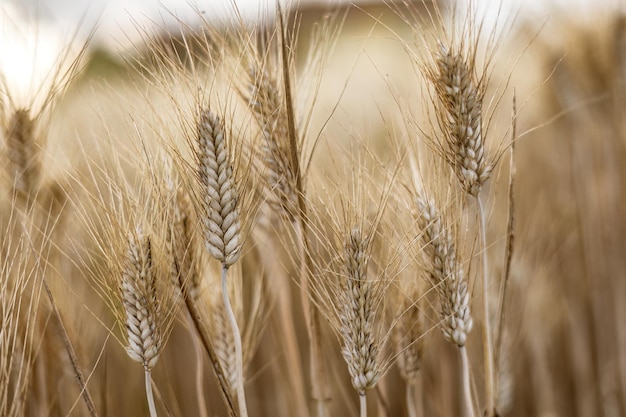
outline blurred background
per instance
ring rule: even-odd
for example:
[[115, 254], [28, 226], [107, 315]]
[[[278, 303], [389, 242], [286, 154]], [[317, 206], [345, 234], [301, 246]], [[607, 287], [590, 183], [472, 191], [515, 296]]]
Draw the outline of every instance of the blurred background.
[[[499, 34], [489, 93], [494, 114], [490, 133], [501, 141], [507, 140], [514, 89], [518, 113], [515, 197], [516, 203], [515, 248], [507, 308], [506, 343], [499, 407], [502, 416], [552, 416], [609, 417], [626, 416], [626, 325], [621, 321], [626, 315], [626, 15], [623, 1], [593, 0], [483, 0], [477, 3], [488, 33], [493, 26]], [[160, 123], [175, 112], [150, 89], [155, 86], [136, 74], [136, 61], [145, 51], [147, 35], [173, 39], [181, 34], [181, 21], [192, 31], [211, 21], [227, 22], [233, 16], [233, 1], [209, 0], [195, 5], [185, 0], [101, 0], [86, 2], [79, 0], [0, 0], [0, 71], [16, 105], [39, 107], [60, 55], [74, 56], [91, 36], [78, 73], [46, 125], [43, 165], [48, 178], [61, 184], [77, 176], [88, 156], [96, 160], [103, 138], [123, 143], [154, 121], [145, 115], [163, 110]], [[291, 18], [301, 18], [298, 46], [307, 45], [317, 23], [334, 10], [345, 16], [336, 43], [324, 64], [311, 131], [323, 129], [329, 142], [365, 137], [382, 154], [390, 132], [412, 135], [401, 116], [409, 115], [416, 124], [424, 122], [424, 87], [414, 58], [424, 51], [414, 45], [424, 27], [401, 19], [396, 11], [408, 7], [420, 14], [426, 1], [387, 2], [398, 6], [391, 10], [386, 3], [373, 1], [327, 2], [303, 1], [284, 4]], [[74, 285], [84, 278], [76, 271], [62, 276], [56, 286], [71, 337], [85, 342], [79, 353], [87, 368], [94, 366], [93, 385], [109, 415], [146, 415], [140, 367], [130, 363], [119, 345], [106, 341], [100, 324], [87, 314], [80, 296], [96, 298], [86, 285]], [[254, 416], [291, 415], [275, 380], [287, 387], [276, 330], [269, 325], [250, 372], [249, 392]], [[441, 341], [439, 332], [430, 332], [423, 362], [425, 416], [458, 416], [459, 402], [450, 387], [456, 383], [455, 352]], [[184, 383], [167, 385], [169, 380], [183, 381], [193, 365], [187, 330], [176, 325], [162, 366], [155, 371], [155, 382], [163, 388], [164, 403], [175, 405], [172, 415], [197, 415], [195, 397]], [[489, 191], [489, 252], [497, 259], [503, 248], [506, 218], [508, 157], [503, 158]], [[390, 369], [371, 408], [372, 416], [407, 416], [406, 406], [394, 394], [404, 388], [397, 369]], [[50, 415], [85, 415], [80, 406], [72, 407], [77, 396], [62, 394], [63, 387], [74, 385], [73, 376], [60, 371], [43, 397], [50, 398]], [[332, 383], [339, 399], [333, 402], [334, 415], [356, 415], [356, 403], [343, 370], [337, 370]], [[273, 14], [274, 3], [269, 0], [238, 0], [234, 3], [251, 23], [260, 15]], [[223, 411], [217, 393], [207, 397], [215, 415]], [[329, 358], [341, 362], [336, 344], [328, 343]], [[480, 349], [470, 352], [473, 363], [480, 365]], [[493, 267], [496, 276], [503, 267], [497, 260]], [[302, 55], [295, 66], [304, 73]], [[279, 321], [274, 311], [269, 322]]]

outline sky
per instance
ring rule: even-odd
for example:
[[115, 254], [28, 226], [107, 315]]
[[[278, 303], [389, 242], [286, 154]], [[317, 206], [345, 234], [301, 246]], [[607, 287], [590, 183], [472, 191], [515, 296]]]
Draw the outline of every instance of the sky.
[[[176, 23], [176, 19], [192, 22], [198, 19], [197, 9], [207, 17], [216, 16], [223, 17], [231, 10], [234, 1], [242, 14], [252, 18], [259, 15], [261, 8], [273, 10], [276, 0], [0, 0], [0, 69], [7, 83], [17, 90], [24, 90], [26, 86], [40, 83], [67, 43], [78, 29], [78, 42], [95, 27], [94, 42], [116, 49], [123, 48], [133, 43], [138, 27], [146, 28], [154, 21], [160, 26]], [[622, 9], [626, 0], [471, 0], [479, 3], [490, 14], [495, 15], [501, 2], [505, 11], [518, 11], [523, 15], [534, 15], [538, 22], [549, 19], [551, 15], [568, 13], [575, 18], [584, 18], [590, 11]], [[283, 4], [312, 1], [319, 3], [334, 4], [350, 0], [281, 0]]]

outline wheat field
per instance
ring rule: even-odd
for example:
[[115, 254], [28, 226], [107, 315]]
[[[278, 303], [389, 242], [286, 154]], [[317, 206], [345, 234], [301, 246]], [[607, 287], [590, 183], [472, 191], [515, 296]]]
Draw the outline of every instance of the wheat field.
[[0, 80], [0, 416], [300, 416], [304, 417], [487, 416], [626, 416], [626, 329], [618, 318], [626, 316], [626, 20], [618, 12], [577, 19], [558, 16], [547, 23], [502, 12], [494, 23], [472, 3], [419, 1], [330, 6], [285, 4], [265, 11], [259, 18], [210, 18], [199, 9], [199, 25], [137, 25], [140, 40], [119, 53], [72, 37], [45, 79], [20, 90], [2, 73]]

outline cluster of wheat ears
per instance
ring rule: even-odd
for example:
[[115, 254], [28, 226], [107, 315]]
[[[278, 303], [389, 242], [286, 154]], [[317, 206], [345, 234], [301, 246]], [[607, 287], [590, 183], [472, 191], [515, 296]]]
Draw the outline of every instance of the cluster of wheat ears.
[[[507, 287], [514, 250], [516, 107], [507, 78], [493, 83], [492, 63], [500, 41], [499, 29], [487, 31], [471, 7], [445, 9], [435, 4], [388, 5], [413, 36], [393, 39], [415, 67], [413, 82], [422, 86], [417, 116], [400, 98], [384, 112], [395, 115], [381, 141], [372, 145], [367, 127], [351, 126], [340, 133], [326, 129], [334, 119], [336, 106], [319, 120], [315, 104], [346, 14], [329, 12], [314, 24], [309, 45], [297, 37], [298, 18], [278, 8], [273, 16], [252, 25], [238, 18], [226, 26], [207, 20], [200, 30], [183, 26], [179, 35], [167, 37], [144, 30], [144, 41], [128, 59], [129, 87], [148, 99], [124, 129], [111, 126], [93, 143], [80, 142], [65, 154], [69, 160], [61, 175], [51, 175], [47, 139], [60, 102], [79, 80], [87, 46], [52, 74], [53, 85], [24, 105], [12, 95], [11, 86], [3, 79], [0, 100], [2, 183], [0, 282], [0, 416], [87, 415], [225, 415], [243, 417], [260, 415], [325, 417], [335, 415], [440, 415], [445, 409], [462, 416], [501, 416], [510, 411], [511, 378]], [[123, 350], [144, 368], [145, 397], [138, 397], [136, 368], [114, 355]], [[132, 100], [115, 90], [105, 106], [133, 107]], [[422, 370], [432, 360], [442, 361], [439, 374]], [[428, 385], [442, 385], [447, 397], [435, 397]], [[507, 121], [496, 127], [494, 115], [505, 108]], [[496, 209], [504, 209], [497, 224], [488, 224]], [[496, 179], [502, 204], [494, 204]], [[374, 26], [385, 22], [364, 12]]]

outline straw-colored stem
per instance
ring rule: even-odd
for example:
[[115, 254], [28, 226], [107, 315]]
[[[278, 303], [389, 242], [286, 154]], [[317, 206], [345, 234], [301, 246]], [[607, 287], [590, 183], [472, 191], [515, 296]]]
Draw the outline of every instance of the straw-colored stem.
[[145, 376], [146, 394], [150, 413], [150, 417], [157, 417], [156, 409], [154, 401], [153, 391], [152, 390], [151, 371], [145, 369]]
[[236, 389], [240, 415], [243, 417], [247, 417], [247, 409], [245, 395], [243, 373], [243, 353], [241, 335], [230, 301], [228, 293], [227, 276], [228, 267], [224, 265], [222, 267], [221, 281], [222, 287], [222, 295], [227, 315], [233, 332], [235, 348], [235, 356], [237, 379], [237, 385]]
[[367, 417], [367, 406], [366, 395], [367, 394], [363, 393], [359, 395], [360, 399], [360, 417]]
[[472, 399], [470, 378], [470, 374], [469, 361], [466, 348], [465, 346], [460, 346], [459, 350], [461, 358], [461, 365], [463, 393], [463, 399], [465, 411], [463, 415], [467, 417], [475, 417], [474, 408]]
[[304, 225], [302, 221], [294, 223], [297, 236], [300, 259], [300, 277], [301, 299], [305, 319], [307, 326], [310, 345], [310, 373], [312, 392], [315, 403], [315, 417], [325, 417], [328, 415], [327, 410], [327, 399], [326, 390], [328, 386], [322, 353], [319, 312], [315, 306], [310, 302], [309, 297], [308, 264], [309, 260], [306, 248], [306, 239], [304, 231]]
[[231, 394], [228, 382], [216, 353], [210, 342], [210, 339], [206, 324], [201, 315], [190, 292], [189, 286], [181, 274], [179, 277], [179, 284], [182, 290], [183, 297], [191, 318], [192, 322], [213, 367], [214, 374], [218, 382], [222, 396], [227, 407], [229, 417], [241, 417], [234, 404], [234, 400]]
[[302, 417], [309, 417], [310, 413], [308, 399], [306, 394], [305, 379], [303, 372], [303, 365], [297, 335], [296, 326], [293, 319], [293, 312], [291, 290], [289, 283], [291, 278], [283, 275], [281, 271], [277, 271], [274, 262], [268, 265], [270, 277], [273, 274], [279, 275], [285, 280], [282, 285], [276, 285], [277, 295], [277, 309], [280, 319], [281, 334], [283, 338], [281, 343], [284, 343], [284, 350], [287, 361], [288, 371], [287, 376], [293, 395], [292, 401], [296, 408], [294, 413]]
[[53, 310], [53, 315], [55, 316], [63, 343], [66, 350], [76, 378], [81, 389], [81, 395], [87, 407], [90, 416], [96, 417], [97, 415], [94, 404], [89, 391], [87, 388], [86, 382], [82, 372], [78, 364], [78, 360], [74, 349], [68, 335], [55, 302], [53, 295], [47, 282], [44, 277], [43, 284]]
[[419, 375], [414, 382], [408, 383], [406, 385], [405, 391], [407, 411], [409, 417], [417, 417], [422, 414], [421, 409], [421, 378]]
[[196, 337], [192, 337], [196, 359], [196, 392], [198, 400], [199, 416], [202, 417], [208, 417], [208, 413], [206, 408], [206, 404], [204, 399], [205, 395], [204, 390], [204, 367], [203, 352], [200, 343]]
[[482, 312], [483, 313], [482, 328], [485, 381], [485, 417], [493, 417], [495, 413], [494, 395], [493, 356], [491, 337], [491, 333], [489, 309], [489, 296], [488, 265], [485, 218], [483, 205], [480, 196], [476, 196], [477, 203], [479, 211], [479, 218], [481, 238], [482, 270], [483, 275], [482, 284], [483, 295]]

